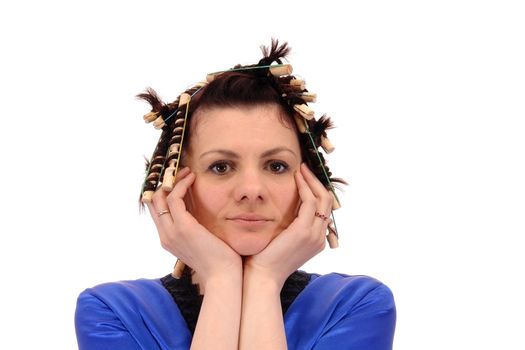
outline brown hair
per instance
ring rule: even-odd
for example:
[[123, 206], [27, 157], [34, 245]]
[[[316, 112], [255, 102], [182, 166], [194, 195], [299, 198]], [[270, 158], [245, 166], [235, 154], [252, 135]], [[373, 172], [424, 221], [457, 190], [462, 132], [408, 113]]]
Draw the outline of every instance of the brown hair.
[[187, 123], [185, 133], [185, 142], [188, 147], [195, 123], [195, 119], [194, 115], [199, 114], [211, 109], [218, 108], [241, 107], [250, 107], [270, 104], [279, 106], [281, 112], [280, 114], [283, 124], [296, 130], [292, 112], [289, 106], [284, 104], [277, 91], [265, 77], [259, 77], [241, 72], [226, 72], [219, 77], [211, 82], [198, 92], [192, 97], [190, 106], [191, 122]]

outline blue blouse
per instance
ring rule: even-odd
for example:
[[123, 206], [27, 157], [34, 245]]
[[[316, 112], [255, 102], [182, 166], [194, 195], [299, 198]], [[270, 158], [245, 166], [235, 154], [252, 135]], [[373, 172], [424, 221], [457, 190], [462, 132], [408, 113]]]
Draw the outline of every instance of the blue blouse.
[[[292, 303], [284, 316], [284, 323], [288, 347], [291, 350], [306, 350], [310, 349], [323, 350], [343, 349], [362, 350], [383, 350], [392, 349], [392, 345], [396, 319], [396, 311], [392, 294], [388, 287], [375, 279], [365, 276], [350, 276], [332, 273], [325, 275], [313, 274], [308, 284]], [[78, 297], [75, 319], [77, 338], [80, 350], [124, 350], [185, 350], [190, 348], [192, 336], [178, 307], [159, 279], [140, 279], [140, 280], [106, 283], [86, 290]]]

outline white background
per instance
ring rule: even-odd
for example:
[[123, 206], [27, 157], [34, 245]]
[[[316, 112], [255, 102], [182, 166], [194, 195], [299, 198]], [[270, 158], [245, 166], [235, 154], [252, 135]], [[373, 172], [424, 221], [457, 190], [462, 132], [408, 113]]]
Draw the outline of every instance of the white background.
[[350, 182], [341, 198], [343, 207], [336, 212], [341, 248], [320, 254], [304, 268], [310, 271], [373, 275], [391, 287], [399, 310], [395, 349], [522, 349], [525, 305], [523, 280], [525, 220], [524, 120], [525, 114], [525, 12], [520, 1], [288, 1], [237, 2], [171, 1], [5, 1], [0, 6], [0, 137], [2, 198], [0, 228], [0, 309], [1, 349], [76, 349], [73, 320], [76, 297], [86, 287], [111, 280], [160, 277], [170, 272], [174, 259], [161, 249], [149, 215], [139, 215], [137, 201], [143, 173], [143, 155], [150, 156], [160, 134], [141, 120], [148, 107], [133, 96], [152, 85], [165, 100], [171, 100], [190, 84], [201, 80], [207, 72], [229, 68], [238, 63], [253, 63], [260, 58], [259, 46], [274, 37], [289, 41], [293, 51], [289, 61], [319, 98], [313, 109], [332, 116], [338, 127], [329, 135], [337, 149], [328, 159], [334, 173]]

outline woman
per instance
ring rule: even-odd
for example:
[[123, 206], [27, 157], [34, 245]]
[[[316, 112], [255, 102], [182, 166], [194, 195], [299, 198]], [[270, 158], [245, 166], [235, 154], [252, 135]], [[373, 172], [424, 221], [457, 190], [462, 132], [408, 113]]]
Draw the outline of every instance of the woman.
[[392, 295], [386, 286], [369, 277], [332, 274], [323, 276], [297, 271], [303, 264], [324, 249], [327, 236], [331, 246], [337, 246], [337, 233], [330, 215], [332, 208], [338, 206], [328, 168], [317, 146], [322, 145], [326, 152], [332, 150], [325, 131], [332, 125], [327, 117], [316, 120], [307, 105], [316, 97], [306, 90], [303, 82], [291, 75], [291, 66], [281, 64], [290, 48], [273, 41], [270, 50], [263, 48], [264, 58], [254, 66], [237, 66], [233, 69], [208, 75], [207, 82], [196, 84], [171, 103], [164, 105], [152, 90], [138, 96], [152, 104], [152, 111], [144, 117], [163, 131], [148, 168], [141, 201], [146, 204], [158, 230], [162, 246], [179, 259], [174, 273], [158, 280], [140, 280], [104, 284], [85, 291], [79, 296], [76, 314], [77, 337], [80, 349], [247, 349], [391, 349], [395, 322], [395, 309]]

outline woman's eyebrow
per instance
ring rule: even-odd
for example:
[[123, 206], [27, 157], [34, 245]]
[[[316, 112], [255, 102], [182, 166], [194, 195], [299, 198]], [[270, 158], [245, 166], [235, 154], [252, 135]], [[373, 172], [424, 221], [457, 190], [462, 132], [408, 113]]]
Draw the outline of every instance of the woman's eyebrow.
[[274, 155], [281, 152], [287, 152], [291, 153], [295, 156], [297, 157], [296, 153], [294, 151], [287, 147], [278, 147], [271, 149], [262, 153], [261, 157], [266, 157]]
[[199, 158], [202, 158], [207, 155], [213, 153], [218, 153], [224, 156], [232, 158], [236, 158], [237, 159], [241, 157], [236, 153], [230, 150], [220, 149], [217, 149], [213, 150], [207, 151], [201, 154]]
[[[223, 156], [232, 158], [237, 159], [241, 157], [238, 154], [233, 151], [224, 149], [213, 149], [215, 150], [210, 150], [205, 152], [201, 154], [199, 158], [202, 158], [209, 154], [216, 153], [217, 153]], [[292, 154], [296, 157], [297, 157], [297, 155], [294, 151], [289, 148], [285, 147], [277, 147], [266, 151], [261, 154], [261, 157], [267, 157], [272, 156], [281, 152], [288, 152]]]

